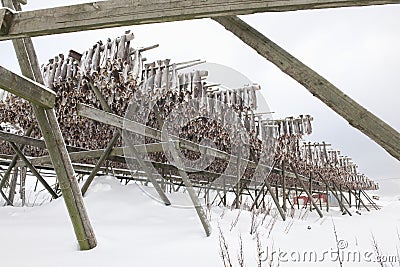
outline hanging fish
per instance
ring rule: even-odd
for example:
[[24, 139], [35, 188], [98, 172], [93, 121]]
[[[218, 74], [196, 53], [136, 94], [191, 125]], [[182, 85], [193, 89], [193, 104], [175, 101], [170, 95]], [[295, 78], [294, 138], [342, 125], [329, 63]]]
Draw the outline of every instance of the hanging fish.
[[197, 69], [193, 74], [192, 86], [193, 90], [193, 97], [196, 98], [202, 97], [202, 87], [200, 73]]
[[[134, 55], [132, 73], [134, 79], [136, 80], [143, 77], [141, 77], [142, 71], [142, 58], [141, 54], [139, 50], [135, 50]], [[146, 71], [145, 72], [146, 74]]]
[[165, 92], [169, 90], [169, 69], [170, 59], [165, 59], [162, 63], [162, 69], [161, 86], [162, 90]]
[[107, 42], [104, 46], [104, 48], [101, 54], [100, 62], [99, 65], [101, 69], [106, 68], [108, 59], [109, 59], [110, 55], [111, 45], [112, 43], [110, 37], [109, 39], [108, 37]]
[[112, 62], [115, 58], [116, 60], [118, 48], [118, 40], [119, 42], [118, 38], [117, 38], [113, 40], [111, 45], [110, 56], [109, 58]]
[[82, 70], [81, 70], [83, 75], [87, 75], [85, 74], [89, 73], [94, 52], [94, 49], [93, 48], [89, 48], [88, 52], [85, 58], [85, 61], [83, 67], [84, 65], [84, 69]]
[[126, 56], [125, 55], [126, 49], [125, 45], [126, 41], [126, 36], [124, 35], [122, 35], [119, 40], [117, 50], [117, 59], [121, 59], [123, 62], [123, 58], [124, 60]]
[[171, 67], [172, 69], [170, 79], [170, 87], [173, 93], [176, 94], [178, 93], [179, 89], [179, 81], [176, 69], [176, 65], [174, 62]]
[[161, 60], [157, 60], [157, 66], [155, 70], [155, 74], [153, 90], [153, 94], [155, 94], [160, 93], [161, 81], [162, 76], [161, 65]]
[[90, 69], [91, 67], [91, 72], [98, 71], [99, 66], [100, 62], [100, 57], [101, 41], [100, 41], [96, 44], [94, 53], [92, 63]]

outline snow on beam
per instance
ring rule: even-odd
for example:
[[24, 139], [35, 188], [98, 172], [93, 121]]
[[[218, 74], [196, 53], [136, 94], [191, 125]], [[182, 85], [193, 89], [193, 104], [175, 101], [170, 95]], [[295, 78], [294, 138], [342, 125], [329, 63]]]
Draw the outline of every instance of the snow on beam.
[[0, 40], [23, 37], [29, 37], [97, 29], [104, 28], [123, 26], [204, 18], [229, 15], [242, 15], [263, 12], [275, 12], [314, 9], [391, 4], [399, 4], [400, 0], [299, 0], [282, 1], [270, 0], [214, 0], [200, 1], [196, 0], [176, 1], [146, 0], [116, 0], [112, 1], [102, 1], [68, 6], [13, 13], [9, 32], [0, 34]]
[[25, 99], [32, 103], [44, 108], [48, 109], [54, 107], [55, 103], [56, 94], [41, 84], [19, 75], [12, 72], [1, 66], [0, 67], [0, 88]]
[[391, 155], [400, 161], [400, 134], [396, 130], [353, 100], [323, 77], [300, 61], [245, 22], [236, 16], [213, 18], [219, 23], [256, 51], [262, 56], [274, 64], [285, 73], [301, 84], [315, 96], [346, 120], [353, 126], [369, 137], [387, 151]]

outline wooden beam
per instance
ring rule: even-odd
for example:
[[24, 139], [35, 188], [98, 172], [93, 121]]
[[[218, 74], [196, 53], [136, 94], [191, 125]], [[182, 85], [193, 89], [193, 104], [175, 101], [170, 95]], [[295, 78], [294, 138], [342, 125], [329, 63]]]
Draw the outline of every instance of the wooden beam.
[[16, 154], [24, 161], [26, 165], [30, 170], [37, 178], [42, 184], [45, 188], [51, 195], [55, 199], [59, 197], [51, 187], [46, 181], [40, 174], [36, 169], [29, 161], [22, 152], [14, 143], [10, 142], [10, 144]]
[[328, 182], [328, 181], [325, 180], [321, 173], [317, 172], [317, 174], [326, 185], [327, 189], [329, 189], [334, 196], [337, 200], [341, 209], [342, 210], [343, 210], [348, 214], [351, 216], [353, 216], [352, 215], [348, 209], [345, 206], [341, 200], [341, 199], [337, 194], [337, 192], [333, 189], [331, 187]]
[[350, 193], [354, 195], [356, 200], [355, 199], [355, 203], [356, 209], [360, 209], [360, 205], [359, 204], [357, 208], [357, 200], [363, 205], [368, 212], [370, 211], [369, 209], [364, 203], [361, 198], [358, 197], [356, 193], [353, 192], [350, 188], [351, 187], [346, 186], [348, 189]]
[[[141, 157], [135, 146], [128, 147], [128, 153], [134, 157], [142, 169], [146, 174], [148, 179], [152, 184], [158, 194], [165, 205], [171, 205], [170, 201], [158, 183], [152, 172], [151, 168], [147, 164]], [[91, 89], [94, 91], [97, 97], [100, 101], [102, 107], [108, 114], [112, 114], [112, 109], [108, 104], [100, 90], [90, 82]], [[107, 147], [105, 152], [100, 159], [98, 163], [103, 159], [103, 156], [108, 157], [108, 155], [104, 155], [111, 152], [112, 147]], [[117, 127], [118, 137], [122, 135], [122, 128]], [[90, 183], [85, 186], [89, 187]], [[94, 167], [96, 168], [98, 164]], [[84, 187], [83, 189], [88, 189]], [[82, 191], [84, 195], [84, 191], [82, 190]], [[92, 180], [95, 177], [93, 176]], [[93, 171], [91, 174], [92, 175]]]
[[10, 9], [6, 8], [1, 8], [0, 11], [0, 36], [8, 34], [9, 28], [11, 24], [12, 12]]
[[30, 37], [62, 33], [132, 25], [166, 22], [184, 20], [206, 18], [218, 16], [251, 14], [261, 12], [276, 12], [300, 10], [330, 8], [392, 4], [399, 4], [400, 0], [293, 0], [289, 1], [265, 0], [213, 0], [201, 1], [193, 0], [177, 1], [155, 0], [116, 0], [112, 1], [103, 1], [67, 6], [20, 12], [13, 14], [8, 34], [0, 35], [0, 40], [22, 37]]
[[10, 142], [21, 144], [23, 145], [27, 145], [40, 148], [46, 149], [46, 146], [44, 141], [39, 139], [33, 138], [26, 136], [22, 136], [3, 131], [0, 131], [0, 139], [3, 140]]
[[23, 98], [34, 104], [35, 104], [43, 108], [54, 108], [55, 102], [56, 94], [52, 91], [47, 88], [43, 85], [24, 77], [14, 73], [1, 66], [0, 67], [0, 88], [5, 90], [15, 95]]
[[296, 171], [292, 163], [289, 163], [289, 165], [292, 171], [296, 176], [296, 177], [304, 191], [307, 195], [311, 203], [310, 205], [310, 207], [312, 203], [312, 205], [317, 211], [317, 212], [322, 219], [323, 215], [317, 204], [315, 202], [312, 196], [312, 192], [309, 192], [309, 191], [302, 180], [301, 180]]
[[171, 140], [169, 143], [169, 150], [174, 160], [176, 166], [188, 193], [200, 220], [205, 231], [207, 237], [211, 235], [211, 230], [212, 232], [211, 226], [207, 218], [207, 216], [195, 192], [187, 174], [184, 165], [179, 156], [177, 152], [179, 148], [179, 143], [175, 142]]
[[324, 78], [290, 54], [252, 27], [237, 17], [233, 16], [225, 17], [213, 18], [236, 36], [255, 50], [262, 56], [274, 64], [285, 73], [301, 84], [315, 96], [350, 123], [353, 126], [369, 137], [383, 148], [396, 159], [400, 160], [400, 133], [370, 112], [353, 100]]
[[118, 130], [117, 132], [115, 132], [113, 137], [102, 154], [101, 154], [100, 158], [93, 169], [92, 170], [89, 176], [85, 182], [81, 189], [82, 195], [84, 196], [88, 188], [92, 182], [97, 173], [100, 169], [103, 163], [109, 156], [113, 148], [117, 142], [120, 136], [120, 134]]
[[[8, 183], [9, 178], [11, 171], [15, 166], [19, 157], [17, 156], [19, 155], [14, 155], [5, 173], [4, 174], [3, 178], [0, 183], [0, 191], [2, 192], [2, 190], [5, 184]], [[29, 126], [25, 133], [26, 138], [27, 137], [32, 133], [33, 129], [33, 125]], [[24, 144], [22, 144], [19, 149], [20, 149], [22, 152], [24, 148]], [[6, 202], [10, 202], [9, 200], [5, 198]], [[3, 197], [6, 196], [2, 193]]]
[[[76, 180], [74, 170], [68, 155], [55, 113], [54, 108], [47, 109], [35, 104], [31, 104], [50, 155], [52, 159], [52, 161], [67, 209], [75, 234], [77, 240], [81, 250], [87, 250], [95, 247], [97, 242], [84, 205], [82, 196], [80, 192], [78, 184]], [[13, 39], [13, 44], [21, 70], [22, 74], [28, 78], [37, 82], [43, 85], [43, 78], [41, 74], [35, 50], [31, 38]], [[3, 4], [10, 8], [15, 8], [12, 0], [3, 0]], [[19, 11], [21, 6], [17, 5]]]
[[[3, 131], [0, 131], [0, 139], [5, 141], [17, 143], [18, 144], [31, 146], [46, 149], [46, 144], [44, 140], [39, 139], [26, 136], [22, 136]], [[73, 152], [84, 151], [87, 150], [82, 148], [71, 146], [66, 146], [66, 147], [69, 152]]]

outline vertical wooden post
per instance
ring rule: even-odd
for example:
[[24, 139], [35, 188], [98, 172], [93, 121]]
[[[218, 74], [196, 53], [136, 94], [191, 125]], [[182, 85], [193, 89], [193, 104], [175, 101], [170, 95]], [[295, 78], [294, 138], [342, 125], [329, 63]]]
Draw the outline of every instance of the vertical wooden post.
[[[10, 205], [12, 205], [12, 203], [10, 204], [10, 202], [6, 196], [1, 191], [8, 181], [12, 170], [16, 164], [19, 158], [17, 154], [15, 155], [14, 155], [3, 177], [3, 178], [0, 183], [0, 190], [7, 203]], [[25, 136], [29, 136], [32, 133], [33, 129], [33, 125], [29, 126], [25, 133]], [[23, 151], [25, 145], [21, 145], [19, 149], [22, 151]]]
[[349, 196], [349, 206], [351, 209], [352, 205], [352, 201], [351, 192], [350, 188], [348, 192]]
[[309, 186], [310, 198], [309, 196], [310, 200], [309, 198], [310, 202], [310, 211], [312, 211], [312, 207], [311, 202], [313, 200], [313, 196], [312, 193], [313, 195], [312, 188], [312, 173], [310, 172], [309, 182]]
[[329, 212], [329, 192], [328, 185], [326, 185], [326, 211]]
[[14, 204], [14, 199], [16, 187], [18, 177], [18, 173], [19, 169], [18, 167], [14, 167], [14, 169], [10, 185], [9, 190], [9, 194], [8, 198], [12, 204], [13, 202]]
[[300, 209], [299, 204], [299, 199], [297, 187], [297, 183], [295, 183], [295, 189], [296, 201], [298, 209]]
[[282, 207], [285, 212], [287, 212], [286, 199], [286, 185], [285, 168], [285, 163], [286, 162], [282, 161], [281, 168], [282, 168], [281, 172], [283, 181], [282, 186], [282, 196], [283, 202]]
[[[63, 196], [75, 233], [78, 242], [81, 250], [87, 250], [95, 247], [97, 243], [94, 233], [84, 206], [82, 197], [76, 180], [75, 175], [58, 123], [54, 109], [45, 109], [32, 104], [33, 109], [44, 139], [60, 184]], [[31, 38], [20, 38], [12, 41], [18, 60], [22, 74], [28, 78], [44, 85], [43, 78], [40, 71], [39, 65], [33, 44]], [[10, 9], [15, 9], [12, 0], [3, 0], [3, 4]], [[19, 3], [16, 10], [20, 10]]]
[[[328, 189], [329, 189], [336, 199], [337, 199], [342, 212], [343, 212], [343, 210], [351, 216], [353, 215], [349, 212], [349, 211], [345, 206], [338, 195], [337, 194], [334, 189], [331, 188], [328, 183], [318, 171], [317, 174], [325, 184], [327, 188]], [[333, 186], [335, 186], [334, 183]]]
[[51, 187], [40, 174], [36, 169], [29, 161], [25, 156], [13, 142], [9, 142], [9, 143], [14, 151], [18, 156], [20, 158], [21, 158], [26, 165], [30, 170], [37, 178], [48, 192], [51, 194], [54, 199], [58, 198], [58, 196]]
[[20, 194], [21, 198], [22, 206], [25, 206], [26, 198], [26, 192], [25, 187], [26, 181], [27, 169], [26, 167], [22, 167], [21, 169], [20, 184]]

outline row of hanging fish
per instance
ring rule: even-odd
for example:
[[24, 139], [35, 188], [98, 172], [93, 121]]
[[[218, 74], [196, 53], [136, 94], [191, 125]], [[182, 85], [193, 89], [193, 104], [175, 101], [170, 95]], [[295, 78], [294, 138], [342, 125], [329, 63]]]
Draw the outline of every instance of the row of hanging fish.
[[[219, 121], [211, 125], [206, 119], [192, 124], [182, 136], [198, 141], [205, 137], [213, 139], [218, 146], [225, 151], [229, 151], [231, 142], [239, 142], [241, 137], [231, 138], [226, 131], [217, 125], [232, 125], [231, 130], [235, 132], [243, 125], [251, 137], [246, 142], [251, 145], [257, 159], [260, 154], [262, 141], [275, 140], [268, 144], [276, 147], [275, 159], [288, 159], [299, 168], [299, 173], [306, 172], [302, 167], [330, 170], [330, 175], [340, 183], [347, 179], [352, 179], [365, 185], [372, 181], [357, 173], [356, 165], [337, 151], [327, 150], [325, 144], [304, 144], [301, 137], [312, 133], [311, 121], [314, 119], [309, 115], [303, 115], [276, 120], [263, 120], [261, 115], [257, 113], [257, 92], [261, 87], [256, 84], [247, 85], [240, 88], [227, 88], [221, 85], [207, 83], [207, 71], [187, 69], [203, 62], [196, 60], [172, 64], [170, 59], [159, 60], [146, 64], [141, 52], [157, 46], [142, 48], [132, 47], [133, 34], [127, 32], [120, 37], [113, 40], [109, 39], [105, 42], [100, 41], [81, 54], [71, 50], [67, 56], [60, 54], [41, 67], [46, 86], [57, 91], [56, 110], [67, 145], [77, 146], [87, 149], [104, 148], [112, 137], [113, 129], [105, 125], [76, 116], [75, 113], [77, 102], [85, 103], [100, 109], [100, 103], [92, 88], [97, 87], [115, 114], [123, 115], [131, 100], [135, 97], [145, 102], [155, 101], [163, 119], [169, 114], [176, 104], [188, 102], [192, 99], [199, 99], [197, 106], [192, 107], [194, 112], [201, 108], [219, 116]], [[7, 97], [6, 101], [0, 104], [0, 116], [15, 124], [21, 121], [20, 126], [25, 129], [34, 119], [28, 103]], [[225, 168], [225, 162], [220, 160], [213, 171], [218, 173]], [[178, 122], [186, 116], [191, 116], [189, 111], [188, 114], [179, 114], [174, 122]], [[39, 156], [41, 151], [32, 150], [29, 156]], [[157, 128], [153, 114], [149, 126]], [[31, 137], [40, 138], [40, 134], [36, 130]], [[165, 162], [165, 156], [159, 155], [158, 161]], [[197, 158], [194, 154], [189, 157]], [[233, 110], [236, 115], [232, 117]]]
[[105, 76], [110, 80], [117, 77], [116, 72], [122, 73], [122, 79], [116, 82], [126, 83], [130, 80], [136, 80], [140, 78], [142, 74], [143, 64], [142, 52], [157, 46], [153, 46], [144, 48], [134, 48], [130, 45], [135, 35], [129, 32], [113, 40], [109, 39], [104, 43], [100, 40], [92, 47], [82, 53], [71, 50], [67, 56], [60, 54], [49, 61], [46, 65], [42, 65], [41, 69], [45, 85], [51, 89], [55, 88], [63, 82], [81, 82], [84, 77], [89, 77], [92, 75], [101, 75]]
[[300, 115], [300, 116], [296, 118], [292, 117], [288, 117], [284, 119], [280, 120], [275, 120], [276, 130], [277, 136], [290, 136], [294, 135], [299, 136], [309, 135], [312, 133], [312, 129], [311, 122], [314, 119], [309, 115]]

